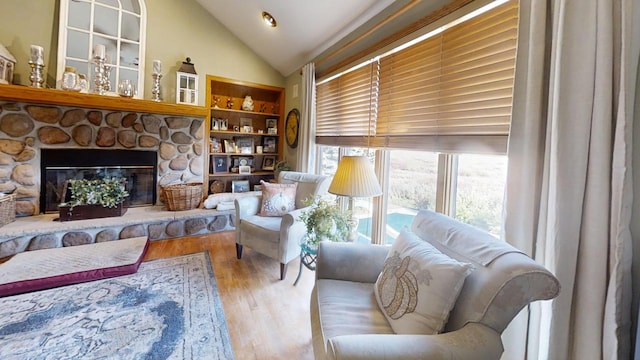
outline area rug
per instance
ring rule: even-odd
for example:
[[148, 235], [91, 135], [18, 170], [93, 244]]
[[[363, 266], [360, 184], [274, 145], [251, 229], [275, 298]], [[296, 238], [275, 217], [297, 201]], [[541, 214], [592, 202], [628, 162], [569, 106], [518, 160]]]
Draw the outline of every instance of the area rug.
[[137, 273], [129, 275], [0, 298], [0, 357], [8, 359], [233, 359], [233, 353], [222, 307], [208, 253], [194, 254], [142, 263]]

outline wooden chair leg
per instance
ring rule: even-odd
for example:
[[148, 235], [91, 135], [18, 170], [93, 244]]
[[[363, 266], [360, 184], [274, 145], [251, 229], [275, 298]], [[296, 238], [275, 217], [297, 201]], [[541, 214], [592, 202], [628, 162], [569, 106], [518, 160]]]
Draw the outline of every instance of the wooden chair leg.
[[287, 264], [280, 263], [280, 280], [284, 280], [286, 276]]
[[236, 251], [237, 259], [241, 259], [242, 255], [243, 245], [236, 243]]

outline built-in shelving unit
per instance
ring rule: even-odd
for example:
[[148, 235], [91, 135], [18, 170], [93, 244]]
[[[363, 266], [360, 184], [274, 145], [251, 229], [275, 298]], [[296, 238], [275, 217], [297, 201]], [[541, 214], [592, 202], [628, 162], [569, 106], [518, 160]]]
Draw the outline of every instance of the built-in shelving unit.
[[[207, 75], [206, 84], [206, 98], [208, 113], [206, 126], [209, 131], [209, 142], [206, 168], [209, 172], [208, 192], [232, 192], [233, 182], [239, 180], [248, 180], [250, 190], [262, 180], [269, 180], [273, 178], [273, 168], [280, 159], [283, 152], [284, 140], [281, 135], [284, 124], [284, 88]], [[241, 109], [246, 96], [250, 96], [254, 107], [252, 111]], [[248, 168], [241, 169], [240, 166], [249, 166], [250, 173], [242, 172]], [[257, 147], [262, 147], [262, 152], [258, 151]]]

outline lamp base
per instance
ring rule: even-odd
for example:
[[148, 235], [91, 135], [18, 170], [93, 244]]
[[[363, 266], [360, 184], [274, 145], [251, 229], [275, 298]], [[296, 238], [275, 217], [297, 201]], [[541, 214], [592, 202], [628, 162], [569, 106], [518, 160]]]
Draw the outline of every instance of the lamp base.
[[358, 229], [359, 219], [352, 215], [349, 220], [348, 224], [350, 229], [347, 239], [349, 242], [353, 242], [357, 241], [358, 237]]

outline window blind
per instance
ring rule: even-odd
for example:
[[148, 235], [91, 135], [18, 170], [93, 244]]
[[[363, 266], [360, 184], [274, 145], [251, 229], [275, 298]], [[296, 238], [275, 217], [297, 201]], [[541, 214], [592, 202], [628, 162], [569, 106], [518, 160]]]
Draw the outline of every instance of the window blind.
[[[511, 1], [447, 29], [436, 35], [379, 59], [379, 81], [376, 94], [369, 97], [377, 99], [376, 108], [369, 113], [375, 115], [372, 135], [366, 142], [368, 146], [456, 152], [505, 152], [510, 122], [518, 17], [517, 1]], [[322, 139], [322, 143], [333, 145], [354, 145], [352, 140], [335, 139]], [[338, 126], [335, 132], [328, 136], [346, 136], [345, 128]], [[325, 111], [318, 107], [318, 117]], [[323, 96], [318, 92], [319, 103]]]
[[332, 145], [337, 141], [345, 141], [341, 144], [362, 145], [366, 146], [368, 136], [375, 136], [375, 123], [377, 104], [379, 65], [377, 61], [372, 61], [367, 64], [316, 86], [316, 140], [317, 144]]

